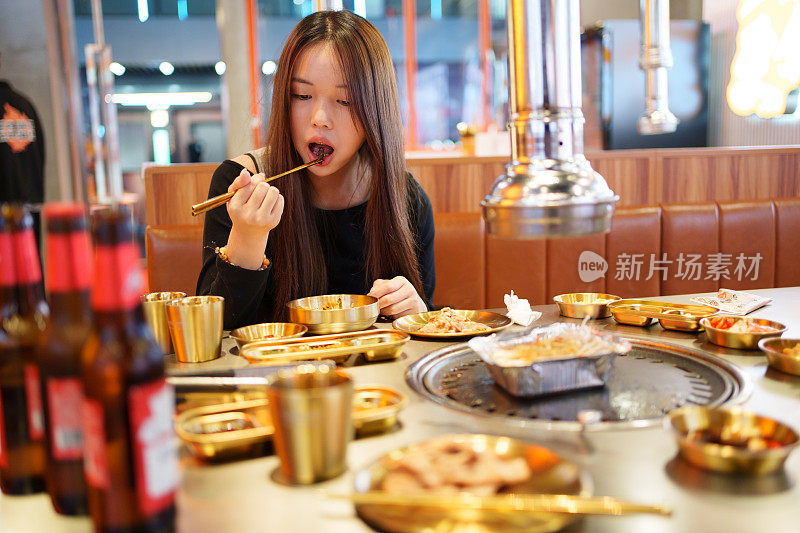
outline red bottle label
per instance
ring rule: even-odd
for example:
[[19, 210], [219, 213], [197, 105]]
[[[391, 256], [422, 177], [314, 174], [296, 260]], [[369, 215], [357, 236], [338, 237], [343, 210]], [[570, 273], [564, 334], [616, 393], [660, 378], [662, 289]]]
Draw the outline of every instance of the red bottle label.
[[84, 472], [88, 484], [96, 489], [105, 490], [110, 486], [110, 477], [106, 455], [105, 442], [104, 415], [102, 405], [97, 401], [84, 398], [81, 411], [84, 447]]
[[0, 286], [4, 286], [8, 287], [16, 284], [16, 267], [11, 234], [2, 232], [0, 235]]
[[70, 233], [57, 233], [49, 235], [47, 241], [47, 286], [50, 293], [57, 292], [61, 293], [79, 290], [84, 290], [90, 288], [91, 272], [91, 258], [90, 243], [88, 235], [84, 230]]
[[2, 403], [2, 395], [0, 390], [0, 467], [4, 467], [4, 468], [8, 466], [8, 461], [6, 448], [5, 429], [5, 420]]
[[141, 512], [146, 515], [156, 514], [172, 503], [179, 478], [176, 451], [173, 436], [174, 390], [162, 379], [150, 383], [131, 387], [128, 395], [131, 433], [135, 470], [137, 495]]
[[97, 246], [95, 252], [94, 283], [91, 298], [93, 309], [100, 311], [110, 311], [129, 310], [138, 305], [145, 286], [143, 272], [139, 265], [139, 256], [136, 248], [131, 242], [114, 246]]
[[48, 378], [46, 385], [47, 402], [48, 408], [51, 451], [55, 459], [61, 461], [77, 460], [83, 456], [83, 449], [81, 407], [83, 397], [81, 381], [77, 378]]
[[35, 283], [41, 281], [41, 270], [37, 248], [33, 231], [32, 229], [27, 229], [13, 234], [15, 249], [15, 255], [17, 262], [17, 269], [18, 283], [25, 284]]
[[44, 422], [41, 390], [38, 367], [33, 364], [25, 364], [23, 369], [24, 373], [24, 384], [25, 388], [28, 420], [29, 435], [32, 440], [36, 441], [44, 439]]

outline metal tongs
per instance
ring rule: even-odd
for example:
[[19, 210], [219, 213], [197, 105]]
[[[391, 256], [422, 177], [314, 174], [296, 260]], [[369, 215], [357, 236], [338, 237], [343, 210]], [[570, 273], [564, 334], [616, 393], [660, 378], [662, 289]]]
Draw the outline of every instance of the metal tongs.
[[[234, 195], [236, 191], [231, 191], [217, 196], [192, 206], [192, 215], [197, 216], [211, 209], [213, 209], [228, 202]], [[314, 160], [269, 178], [264, 181], [268, 183], [276, 179], [306, 168], [324, 162], [324, 156], [321, 156]]]

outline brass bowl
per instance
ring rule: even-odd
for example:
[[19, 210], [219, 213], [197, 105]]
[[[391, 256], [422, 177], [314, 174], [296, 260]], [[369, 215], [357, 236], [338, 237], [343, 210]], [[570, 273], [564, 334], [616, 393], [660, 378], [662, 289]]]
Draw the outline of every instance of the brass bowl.
[[256, 399], [230, 404], [211, 405], [187, 410], [179, 415], [175, 423], [175, 431], [196, 457], [209, 461], [224, 460], [258, 456], [263, 449], [264, 444], [270, 440], [274, 431], [269, 410], [265, 399]]
[[[295, 300], [288, 303], [290, 319], [293, 323], [307, 325], [309, 334], [317, 334], [338, 333], [363, 330], [374, 324], [379, 314], [378, 299], [372, 296], [352, 294], [334, 294], [308, 297]], [[336, 305], [341, 301], [342, 309], [323, 309], [327, 305]]]
[[[616, 295], [601, 293], [570, 293], [558, 295], [553, 298], [559, 309], [561, 315], [571, 318], [581, 319], [587, 316], [593, 319], [610, 317], [611, 313], [608, 307], [608, 303], [622, 299]], [[606, 300], [599, 304], [598, 300]]]
[[640, 313], [640, 306], [636, 305], [631, 305], [624, 307], [610, 307], [608, 308], [615, 321], [621, 324], [639, 326], [643, 327], [651, 325], [655, 319], [644, 315]]
[[758, 346], [765, 354], [771, 367], [786, 373], [800, 376], [800, 355], [789, 355], [782, 350], [789, 348], [794, 348], [800, 344], [800, 339], [777, 338], [773, 337], [760, 340]]
[[288, 323], [262, 323], [239, 328], [231, 331], [230, 337], [234, 339], [240, 350], [244, 347], [245, 344], [262, 340], [268, 340], [287, 339], [300, 337], [305, 334], [309, 329], [305, 326], [300, 324]]
[[385, 386], [360, 386], [355, 388], [354, 392], [352, 417], [357, 437], [362, 437], [385, 432], [394, 427], [397, 422], [398, 414], [408, 403], [407, 397], [395, 389]]
[[709, 341], [718, 345], [730, 348], [746, 350], [757, 350], [759, 341], [764, 338], [774, 337], [778, 337], [786, 330], [786, 326], [777, 322], [765, 319], [749, 318], [731, 315], [717, 315], [714, 317], [729, 317], [747, 321], [751, 323], [772, 327], [777, 330], [773, 332], [757, 333], [739, 333], [731, 332], [726, 329], [719, 329], [711, 326], [709, 317], [701, 319], [700, 323], [705, 329], [706, 335]]
[[665, 310], [663, 314], [673, 316], [675, 318], [658, 318], [660, 324], [664, 329], [689, 332], [701, 331], [704, 329], [695, 315], [685, 311], [675, 309], [671, 310]]
[[[671, 411], [665, 421], [665, 428], [673, 431], [678, 442], [680, 456], [692, 464], [703, 469], [724, 473], [740, 473], [754, 475], [762, 475], [778, 471], [782, 468], [789, 454], [798, 446], [798, 433], [790, 427], [773, 419], [757, 415], [737, 407], [729, 408], [711, 408], [700, 406], [690, 406]], [[709, 442], [695, 438], [698, 432], [706, 433], [714, 438], [729, 441], [746, 436], [754, 436], [775, 441], [780, 446], [761, 450], [751, 450], [745, 447]]]

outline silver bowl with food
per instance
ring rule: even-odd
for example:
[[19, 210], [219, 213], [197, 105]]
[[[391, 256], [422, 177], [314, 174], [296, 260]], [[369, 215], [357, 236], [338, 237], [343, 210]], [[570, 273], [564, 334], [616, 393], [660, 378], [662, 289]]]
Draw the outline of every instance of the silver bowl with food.
[[374, 324], [379, 314], [378, 299], [372, 296], [355, 294], [331, 294], [302, 298], [288, 302], [290, 321], [297, 324], [302, 324], [308, 327], [308, 332], [312, 334], [318, 334], [339, 333], [364, 330]]

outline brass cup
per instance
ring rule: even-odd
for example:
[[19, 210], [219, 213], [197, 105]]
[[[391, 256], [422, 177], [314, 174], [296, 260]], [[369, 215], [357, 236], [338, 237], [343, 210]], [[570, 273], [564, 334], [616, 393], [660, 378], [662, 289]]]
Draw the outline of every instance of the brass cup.
[[270, 381], [266, 390], [274, 427], [274, 446], [280, 461], [280, 472], [285, 481], [292, 484], [310, 484], [335, 477], [345, 472], [347, 446], [353, 436], [352, 412], [353, 408], [353, 382], [345, 372], [325, 363], [309, 363], [278, 372]]
[[223, 324], [224, 298], [217, 296], [193, 296], [170, 301], [166, 305], [168, 326], [178, 362], [187, 363], [194, 363], [210, 361], [219, 357], [221, 344]]
[[166, 303], [173, 300], [186, 297], [186, 294], [182, 292], [157, 292], [140, 296], [144, 315], [146, 321], [150, 327], [156, 341], [162, 349], [165, 354], [173, 353], [173, 348], [168, 327], [166, 311]]

